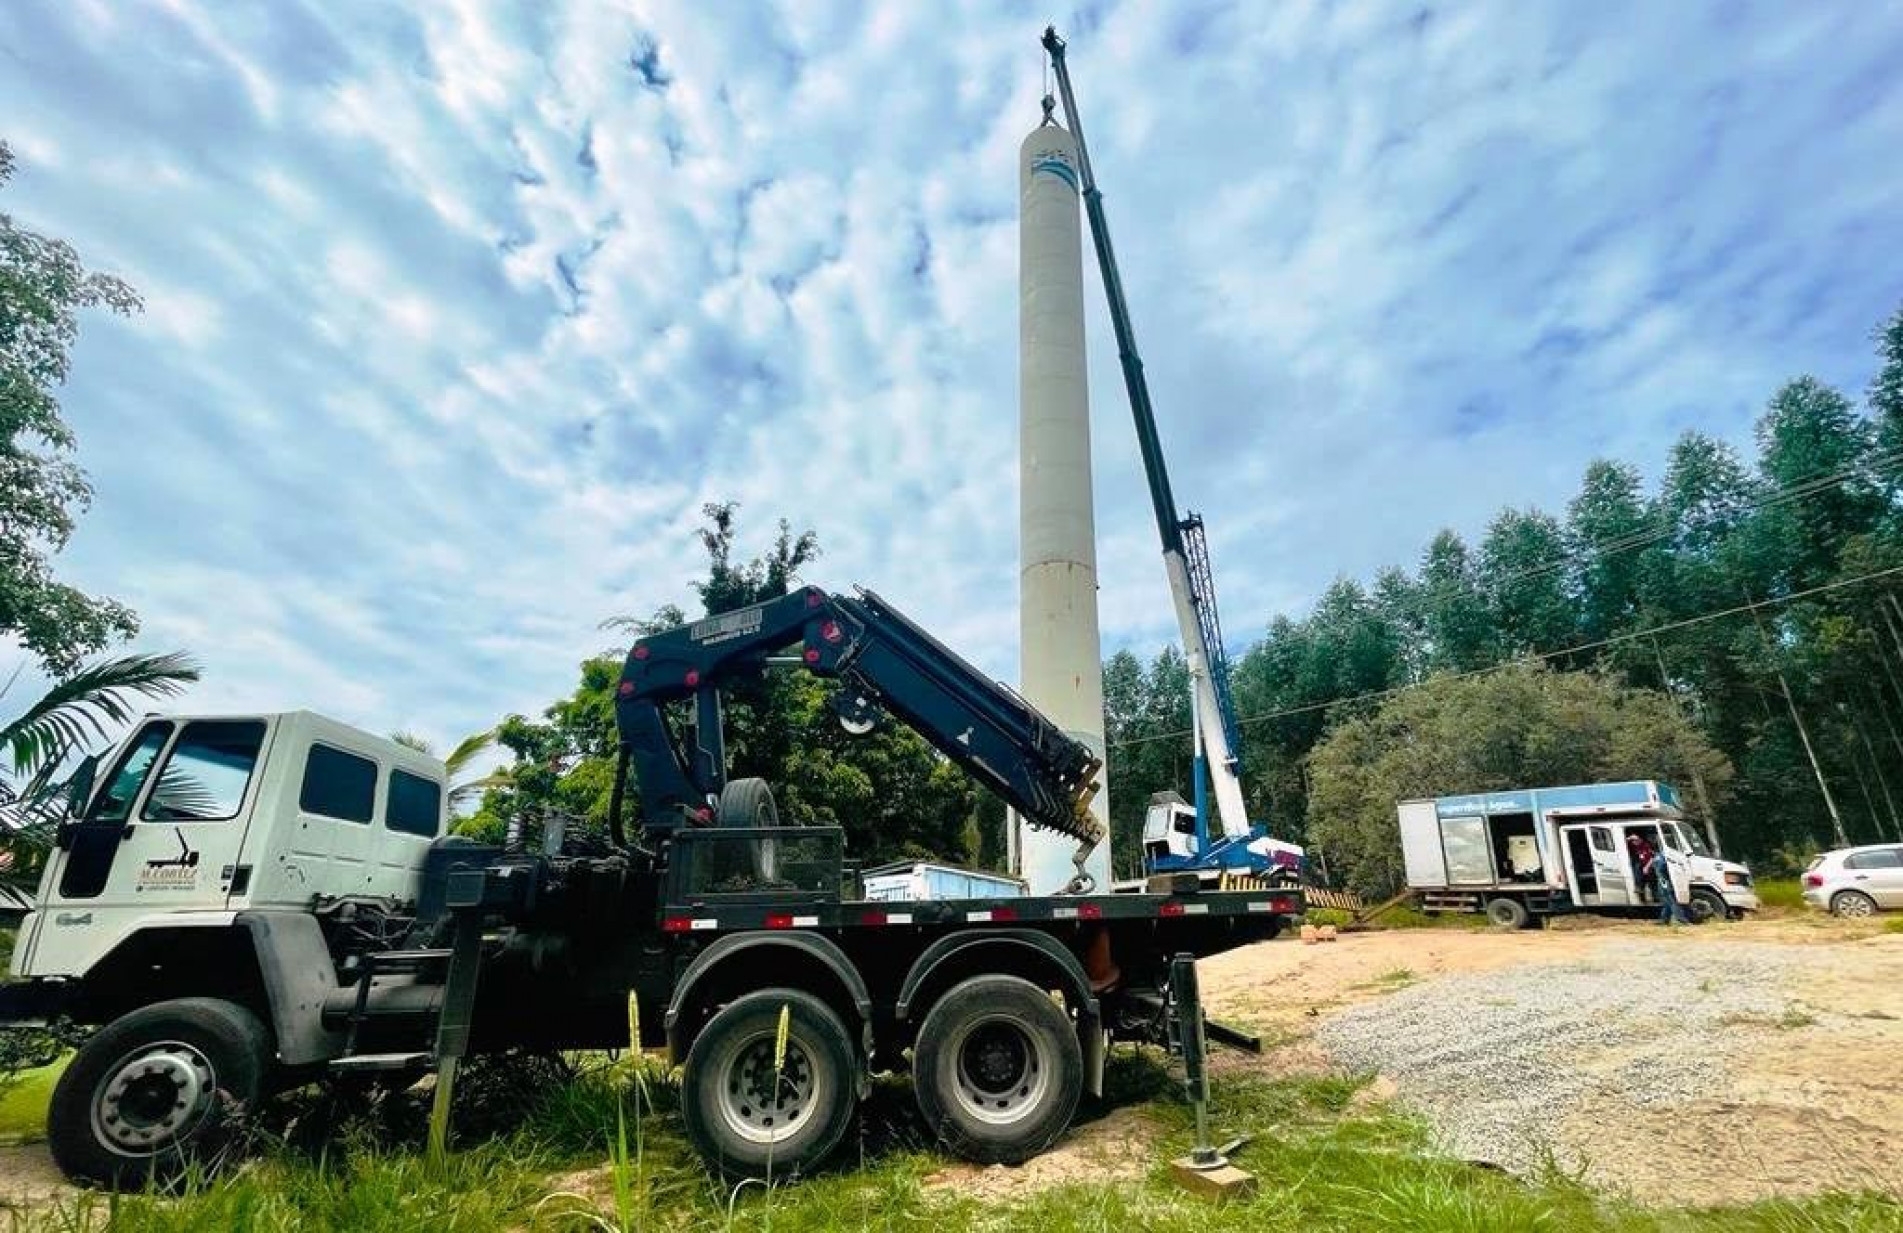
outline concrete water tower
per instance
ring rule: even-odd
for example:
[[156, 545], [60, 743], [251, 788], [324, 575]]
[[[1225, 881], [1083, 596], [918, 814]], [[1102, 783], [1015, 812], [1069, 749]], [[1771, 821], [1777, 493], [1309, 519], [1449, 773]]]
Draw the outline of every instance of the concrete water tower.
[[[1048, 98], [1044, 122], [1024, 139], [1020, 152], [1020, 408], [1021, 678], [1023, 695], [1069, 734], [1102, 756], [1105, 751], [1084, 324], [1081, 233], [1076, 146], [1069, 133], [1051, 120]], [[1012, 865], [1036, 895], [1060, 890], [1073, 878], [1074, 839], [1034, 828], [1010, 817]], [[1106, 837], [1085, 866], [1102, 890], [1111, 884], [1107, 786], [1091, 802]]]

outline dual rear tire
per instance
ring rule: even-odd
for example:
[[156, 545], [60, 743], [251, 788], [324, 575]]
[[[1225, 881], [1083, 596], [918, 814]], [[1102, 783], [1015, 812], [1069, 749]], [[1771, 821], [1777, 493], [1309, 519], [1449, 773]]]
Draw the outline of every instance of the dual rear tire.
[[[744, 995], [717, 1011], [691, 1045], [683, 1076], [683, 1117], [689, 1138], [706, 1161], [727, 1176], [786, 1178], [814, 1170], [843, 1143], [856, 1112], [859, 1060], [850, 1034], [837, 1012], [808, 992], [774, 987]], [[1065, 1009], [1031, 981], [1008, 975], [983, 975], [956, 984], [933, 1006], [920, 1026], [914, 1052], [914, 1089], [920, 1111], [931, 1132], [955, 1155], [981, 1163], [1019, 1163], [1048, 1148], [1067, 1129], [1082, 1094], [1083, 1062], [1076, 1029]]]
[[1075, 1112], [1082, 1092], [1083, 1064], [1077, 1029], [1063, 1006], [1032, 982], [1010, 975], [986, 975], [970, 978], [951, 989], [934, 1005], [921, 1024], [914, 1053], [914, 1087], [918, 1106], [929, 1128], [951, 1152], [973, 1162], [1018, 1164], [1045, 1150], [1061, 1136]]

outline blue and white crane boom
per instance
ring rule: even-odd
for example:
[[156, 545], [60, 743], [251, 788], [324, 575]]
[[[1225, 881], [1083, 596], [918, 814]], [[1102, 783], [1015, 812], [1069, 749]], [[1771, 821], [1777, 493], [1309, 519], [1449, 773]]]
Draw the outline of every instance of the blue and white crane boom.
[[[1069, 131], [1077, 147], [1080, 188], [1107, 297], [1121, 365], [1161, 543], [1167, 579], [1183, 643], [1193, 694], [1192, 703], [1202, 740], [1197, 753], [1204, 755], [1224, 835], [1236, 839], [1251, 832], [1241, 785], [1235, 719], [1228, 697], [1227, 665], [1221, 646], [1201, 519], [1179, 517], [1159, 440], [1152, 404], [1104, 212], [1101, 193], [1097, 186], [1064, 57], [1065, 43], [1048, 27], [1042, 41], [1052, 64]], [[1197, 550], [1195, 571], [1185, 544], [1193, 543]]]

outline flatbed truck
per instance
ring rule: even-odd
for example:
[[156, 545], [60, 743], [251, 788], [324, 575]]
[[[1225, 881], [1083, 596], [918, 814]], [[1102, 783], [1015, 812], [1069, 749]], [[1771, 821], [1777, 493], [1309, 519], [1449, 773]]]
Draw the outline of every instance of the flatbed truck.
[[[685, 1129], [710, 1166], [728, 1174], [789, 1176], [819, 1166], [842, 1142], [875, 1072], [909, 1070], [924, 1123], [950, 1151], [979, 1162], [1021, 1162], [1062, 1135], [1084, 1091], [1099, 1092], [1109, 1041], [1171, 1042], [1171, 1023], [1201, 1022], [1200, 1006], [1181, 1004], [1185, 961], [1275, 936], [1302, 907], [1300, 890], [1208, 892], [1193, 879], [1160, 879], [1131, 894], [1096, 890], [1081, 870], [1100, 834], [1087, 808], [1099, 766], [1091, 752], [869, 591], [847, 597], [811, 588], [638, 640], [616, 690], [617, 771], [605, 835], [546, 823], [539, 842], [478, 843], [449, 833], [442, 764], [388, 740], [309, 713], [147, 717], [102, 764], [85, 762], [0, 997], [0, 1022], [95, 1026], [60, 1079], [48, 1113], [51, 1150], [69, 1177], [110, 1186], [139, 1186], [209, 1158], [240, 1112], [279, 1090], [321, 1079], [406, 1084], [431, 1071], [445, 1112], [462, 1059], [475, 1052], [625, 1048], [631, 1034], [680, 1065]], [[784, 825], [764, 781], [726, 777], [721, 688], [781, 666], [833, 680], [832, 706], [850, 732], [885, 714], [906, 723], [1024, 816], [1078, 839], [1077, 877], [1067, 894], [891, 903], [842, 895], [843, 839], [838, 827]], [[1247, 1036], [1210, 1024], [1211, 1037], [1247, 1045]]]

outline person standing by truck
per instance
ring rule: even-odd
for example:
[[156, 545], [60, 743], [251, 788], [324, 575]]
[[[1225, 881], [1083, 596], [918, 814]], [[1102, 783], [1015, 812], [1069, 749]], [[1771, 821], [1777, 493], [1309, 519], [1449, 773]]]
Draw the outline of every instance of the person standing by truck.
[[1646, 871], [1652, 882], [1660, 904], [1660, 915], [1657, 923], [1666, 926], [1676, 923], [1689, 924], [1689, 917], [1679, 902], [1672, 881], [1670, 865], [1663, 847], [1653, 851], [1647, 862]]
[[1650, 864], [1655, 852], [1651, 844], [1640, 834], [1632, 833], [1627, 835], [1627, 847], [1634, 875], [1634, 888], [1641, 901], [1647, 899], [1652, 878], [1649, 872]]

